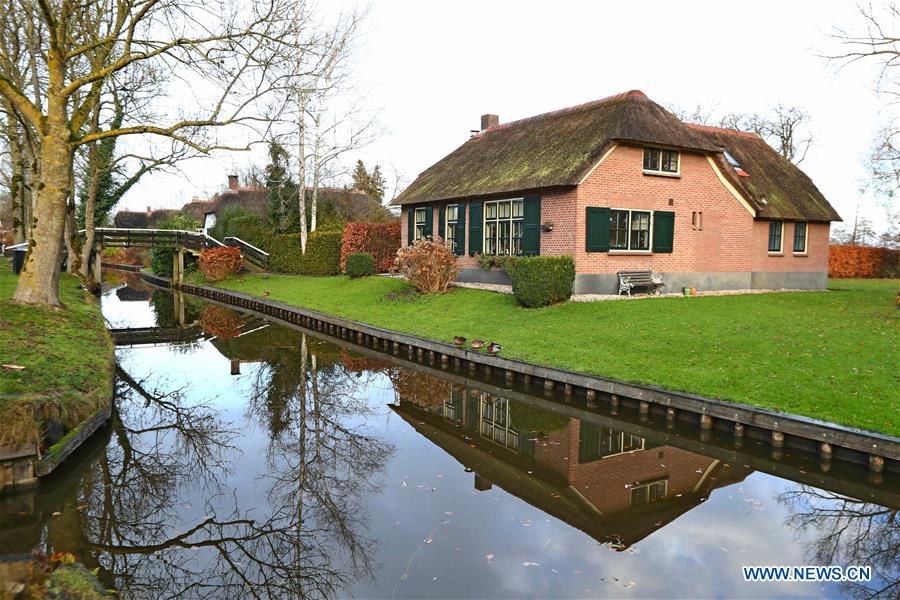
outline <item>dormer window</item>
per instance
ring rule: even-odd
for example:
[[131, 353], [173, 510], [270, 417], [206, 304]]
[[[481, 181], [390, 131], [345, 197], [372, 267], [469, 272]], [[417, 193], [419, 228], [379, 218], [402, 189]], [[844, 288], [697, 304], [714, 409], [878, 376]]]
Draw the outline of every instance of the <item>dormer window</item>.
[[643, 172], [647, 174], [677, 175], [679, 172], [680, 153], [676, 150], [648, 147], [644, 147]]
[[741, 168], [741, 165], [737, 159], [732, 155], [724, 148], [721, 149], [727, 161], [732, 167], [737, 168]]

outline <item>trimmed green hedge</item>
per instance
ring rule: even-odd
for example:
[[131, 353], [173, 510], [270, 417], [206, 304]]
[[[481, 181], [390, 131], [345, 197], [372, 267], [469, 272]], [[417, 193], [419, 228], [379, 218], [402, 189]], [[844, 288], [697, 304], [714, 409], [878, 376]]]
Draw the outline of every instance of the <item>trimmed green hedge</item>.
[[277, 272], [311, 275], [334, 275], [340, 272], [340, 254], [342, 234], [340, 231], [315, 231], [308, 236], [306, 256], [302, 254], [300, 234], [285, 234], [271, 236], [266, 248], [270, 255], [268, 263], [270, 269]]
[[513, 293], [517, 301], [525, 307], [540, 307], [565, 301], [571, 298], [575, 275], [574, 262], [570, 256], [538, 256], [521, 258], [505, 266], [507, 272], [511, 278]]
[[265, 251], [265, 247], [271, 235], [271, 233], [257, 216], [253, 215], [249, 215], [231, 219], [228, 223], [224, 237], [237, 237]]
[[373, 256], [368, 253], [353, 253], [346, 256], [346, 272], [349, 277], [354, 278], [375, 274], [375, 261]]

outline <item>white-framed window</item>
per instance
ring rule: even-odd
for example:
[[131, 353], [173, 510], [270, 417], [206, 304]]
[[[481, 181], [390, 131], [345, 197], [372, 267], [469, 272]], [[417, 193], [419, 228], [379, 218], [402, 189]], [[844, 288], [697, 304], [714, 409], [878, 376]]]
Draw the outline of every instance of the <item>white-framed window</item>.
[[807, 241], [808, 223], [800, 221], [802, 222], [795, 222], [794, 227], [793, 248], [793, 252], [799, 254], [805, 254], [807, 251]]
[[768, 250], [769, 253], [781, 253], [783, 248], [783, 221], [769, 221]]
[[651, 212], [625, 209], [610, 209], [610, 225], [609, 246], [610, 250], [649, 251], [651, 240]]
[[414, 212], [414, 241], [417, 241], [425, 237], [425, 226], [426, 224], [427, 212], [430, 208], [422, 207], [424, 208], [416, 208]]
[[524, 229], [524, 199], [514, 199], [485, 202], [483, 210], [484, 226], [484, 238], [483, 253], [487, 255], [521, 255]]
[[485, 393], [480, 398], [480, 419], [479, 432], [482, 437], [511, 450], [519, 451], [520, 435], [511, 425], [510, 413], [508, 399], [489, 395]]
[[675, 175], [679, 174], [680, 170], [680, 152], [676, 150], [667, 149], [652, 147], [644, 147], [643, 170], [645, 173]]
[[456, 247], [458, 220], [460, 205], [456, 204], [452, 204], [445, 207], [445, 231], [441, 233], [451, 250], [456, 251]]
[[634, 486], [631, 489], [631, 507], [638, 506], [654, 503], [663, 500], [667, 497], [667, 480], [661, 480]]

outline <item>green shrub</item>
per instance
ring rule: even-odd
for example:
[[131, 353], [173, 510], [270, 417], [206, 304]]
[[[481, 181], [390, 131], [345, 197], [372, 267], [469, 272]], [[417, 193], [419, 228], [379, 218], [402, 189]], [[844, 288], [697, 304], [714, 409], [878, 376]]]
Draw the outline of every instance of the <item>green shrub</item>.
[[303, 256], [300, 238], [300, 234], [285, 234], [271, 236], [266, 248], [270, 255], [268, 264], [270, 269], [277, 272], [314, 275], [334, 275], [340, 272], [340, 255], [342, 231], [317, 231], [309, 235], [307, 242], [307, 252]]
[[564, 301], [571, 297], [575, 275], [574, 262], [570, 256], [539, 256], [521, 258], [507, 265], [506, 269], [512, 281], [513, 294], [518, 302], [525, 307], [540, 307]]
[[351, 278], [355, 278], [374, 274], [375, 270], [375, 261], [373, 256], [368, 253], [353, 253], [346, 256], [346, 272]]
[[[150, 252], [151, 256], [150, 266], [153, 273], [165, 277], [171, 277], [173, 273], [174, 250], [165, 248], [152, 248]], [[180, 230], [195, 230], [199, 227], [197, 221], [188, 215], [184, 215], [179, 213], [167, 217], [156, 226], [157, 229]], [[191, 267], [192, 263], [186, 255], [185, 259], [186, 267], [186, 271]]]
[[264, 250], [267, 243], [271, 235], [270, 231], [255, 214], [236, 218], [229, 221], [225, 237], [236, 237], [257, 247]]
[[478, 255], [477, 260], [480, 268], [486, 271], [490, 271], [496, 269], [501, 269], [506, 270], [508, 266], [514, 263], [519, 258], [515, 256], [505, 255]]
[[261, 221], [256, 214], [241, 206], [228, 206], [220, 211], [217, 215], [216, 224], [207, 232], [210, 236], [220, 241], [229, 236], [241, 237], [233, 233], [234, 221], [242, 221], [243, 223], [252, 222], [261, 226]]

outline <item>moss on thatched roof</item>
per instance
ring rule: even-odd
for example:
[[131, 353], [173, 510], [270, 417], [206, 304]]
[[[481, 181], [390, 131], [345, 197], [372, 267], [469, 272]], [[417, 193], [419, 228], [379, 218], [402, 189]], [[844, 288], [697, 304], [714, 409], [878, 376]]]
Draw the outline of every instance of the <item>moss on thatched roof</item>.
[[738, 175], [735, 169], [731, 167], [720, 152], [716, 157], [721, 169], [737, 187], [755, 210], [758, 218], [795, 219], [817, 221], [841, 221], [840, 217], [811, 180], [799, 167], [784, 157], [756, 134], [714, 127], [690, 124], [691, 128], [706, 136], [712, 145], [719, 149], [725, 148], [740, 164], [746, 176]]
[[422, 173], [392, 204], [400, 204], [503, 193], [553, 187], [577, 185], [613, 140], [660, 144], [700, 150], [713, 150], [705, 136], [686, 126], [673, 115], [636, 90], [588, 103], [495, 126], [475, 135], [455, 151]]
[[[722, 170], [742, 193], [760, 218], [805, 219], [815, 221], [841, 220], [838, 215], [809, 178], [798, 168], [754, 134], [686, 124], [638, 90], [634, 90], [596, 101], [491, 127], [475, 135], [454, 151], [423, 172], [391, 204], [398, 205], [514, 193], [551, 188], [571, 187], [578, 184], [612, 143], [619, 142], [669, 146], [713, 155]], [[738, 176], [721, 153], [724, 147], [741, 162], [750, 177]]]

